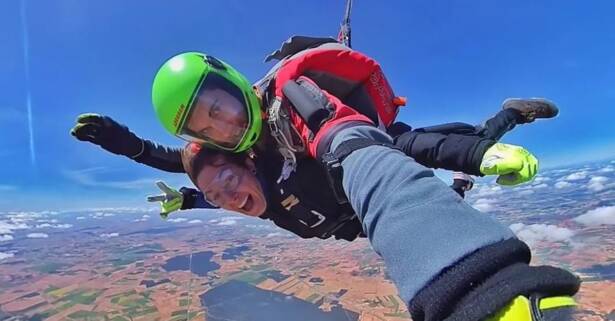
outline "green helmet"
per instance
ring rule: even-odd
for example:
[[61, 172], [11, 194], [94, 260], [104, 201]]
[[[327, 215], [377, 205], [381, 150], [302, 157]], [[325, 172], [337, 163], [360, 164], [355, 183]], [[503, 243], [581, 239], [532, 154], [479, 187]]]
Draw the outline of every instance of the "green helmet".
[[196, 52], [178, 54], [165, 62], [156, 74], [153, 84], [152, 97], [155, 112], [166, 130], [172, 134], [186, 140], [211, 145], [217, 148], [235, 152], [242, 152], [251, 147], [258, 139], [262, 124], [260, 102], [248, 80], [231, 66], [211, 56]]

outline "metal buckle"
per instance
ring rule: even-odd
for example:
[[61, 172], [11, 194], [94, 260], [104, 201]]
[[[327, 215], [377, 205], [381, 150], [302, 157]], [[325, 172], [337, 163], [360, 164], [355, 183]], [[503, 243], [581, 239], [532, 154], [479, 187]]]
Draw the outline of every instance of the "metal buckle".
[[317, 216], [319, 220], [315, 224], [311, 225], [305, 224], [307, 225], [311, 228], [314, 228], [318, 226], [323, 223], [326, 219], [326, 217], [318, 212], [314, 210], [310, 210], [310, 214], [311, 213]]
[[284, 164], [281, 173], [277, 180], [278, 183], [289, 178], [291, 173], [296, 169], [296, 158], [295, 153], [299, 151], [303, 146], [296, 147], [289, 141], [293, 139], [286, 136], [281, 127], [281, 119], [283, 116], [281, 112], [281, 108], [282, 102], [280, 98], [276, 97], [268, 110], [268, 118], [267, 120], [271, 134], [277, 143], [279, 152], [284, 157]]

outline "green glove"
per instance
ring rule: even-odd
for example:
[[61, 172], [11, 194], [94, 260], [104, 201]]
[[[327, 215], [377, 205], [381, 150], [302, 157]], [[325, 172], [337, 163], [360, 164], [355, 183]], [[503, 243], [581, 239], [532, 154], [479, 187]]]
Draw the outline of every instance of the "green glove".
[[171, 188], [162, 181], [157, 181], [156, 184], [158, 187], [164, 194], [152, 196], [148, 196], [147, 199], [148, 202], [161, 202], [161, 211], [160, 216], [164, 219], [166, 219], [170, 213], [181, 209], [183, 202], [183, 194], [177, 190]]
[[577, 304], [571, 296], [559, 296], [543, 297], [539, 299], [530, 299], [524, 296], [518, 296], [504, 308], [488, 319], [488, 321], [512, 321], [557, 320], [562, 321], [573, 320], [572, 315]]
[[525, 149], [519, 146], [500, 143], [496, 143], [485, 152], [480, 167], [481, 173], [485, 175], [499, 175], [496, 182], [501, 185], [512, 186], [527, 182], [533, 179], [537, 173], [538, 169], [538, 162], [537, 158]]
[[82, 141], [87, 141], [100, 146], [104, 149], [112, 153], [133, 158], [137, 157], [143, 153], [144, 149], [144, 142], [125, 126], [118, 123], [110, 117], [91, 113], [86, 113], [78, 116], [75, 126], [70, 131], [71, 135]]

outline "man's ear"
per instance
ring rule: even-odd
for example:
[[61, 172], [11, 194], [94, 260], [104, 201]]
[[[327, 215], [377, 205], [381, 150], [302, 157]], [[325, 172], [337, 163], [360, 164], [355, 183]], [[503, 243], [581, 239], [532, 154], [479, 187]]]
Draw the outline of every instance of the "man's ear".
[[194, 159], [199, 152], [201, 148], [201, 146], [195, 143], [189, 143], [182, 149], [181, 156], [182, 164], [185, 172], [186, 172], [193, 183], [196, 187], [196, 182], [192, 168], [193, 163]]
[[184, 170], [186, 173], [190, 173], [192, 161], [196, 153], [195, 154], [192, 150], [191, 145], [189, 142], [181, 151], [181, 159]]
[[244, 163], [247, 168], [253, 173], [256, 173], [256, 165], [254, 161], [249, 157], [246, 157]]

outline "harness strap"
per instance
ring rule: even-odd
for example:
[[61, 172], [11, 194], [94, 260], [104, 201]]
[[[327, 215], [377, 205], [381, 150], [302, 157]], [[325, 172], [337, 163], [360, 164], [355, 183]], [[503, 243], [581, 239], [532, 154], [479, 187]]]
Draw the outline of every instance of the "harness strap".
[[332, 152], [326, 153], [322, 156], [321, 161], [326, 170], [327, 175], [327, 179], [334, 192], [336, 199], [340, 205], [346, 204], [348, 203], [348, 199], [343, 189], [342, 180], [343, 182], [343, 169], [341, 165], [342, 161], [353, 152], [357, 150], [376, 145], [379, 146], [384, 146], [395, 149], [399, 149], [397, 147], [389, 143], [378, 142], [367, 138], [354, 138], [343, 142]]

